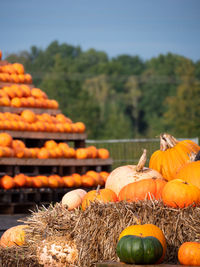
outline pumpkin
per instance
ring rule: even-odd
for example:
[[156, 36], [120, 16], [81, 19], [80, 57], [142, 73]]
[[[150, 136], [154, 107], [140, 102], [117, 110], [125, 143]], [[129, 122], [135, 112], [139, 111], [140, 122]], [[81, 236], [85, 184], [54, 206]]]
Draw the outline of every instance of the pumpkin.
[[190, 140], [177, 141], [174, 137], [166, 133], [160, 135], [160, 150], [157, 150], [151, 155], [149, 163], [149, 168], [155, 169], [156, 170], [161, 173], [164, 178], [168, 180], [168, 181], [176, 178], [176, 174], [182, 166], [186, 164], [189, 160], [189, 156], [192, 152], [197, 153], [200, 149], [200, 147], [194, 142]]
[[62, 205], [68, 208], [68, 210], [72, 210], [80, 206], [82, 202], [83, 198], [87, 193], [85, 190], [81, 189], [77, 189], [73, 190], [69, 192], [68, 192], [63, 196], [61, 201]]
[[171, 207], [178, 208], [183, 208], [188, 206], [191, 205], [195, 206], [199, 204], [200, 198], [200, 190], [199, 188], [180, 179], [175, 179], [173, 180], [168, 182], [163, 189], [162, 194], [162, 199], [164, 204]]
[[23, 111], [22, 110], [21, 116], [24, 121], [29, 123], [33, 123], [36, 122], [37, 116], [36, 118], [36, 114], [32, 111], [28, 109], [27, 109]]
[[98, 186], [97, 190], [92, 190], [88, 192], [87, 193], [84, 197], [82, 201], [82, 209], [85, 210], [89, 207], [91, 202], [93, 202], [97, 201], [105, 203], [110, 202], [115, 202], [117, 201], [117, 197], [115, 193], [110, 189], [105, 189], [107, 188], [101, 189], [100, 190]]
[[196, 186], [200, 189], [200, 160], [197, 160], [196, 162], [196, 154], [192, 154], [190, 157], [190, 162], [187, 163], [183, 166], [180, 169], [177, 173], [175, 177], [177, 179], [181, 179]]
[[125, 200], [128, 202], [132, 202], [140, 200], [149, 199], [161, 199], [161, 197], [162, 191], [167, 182], [166, 181], [162, 179], [153, 178], [151, 179], [147, 179], [141, 180], [137, 182], [131, 183], [123, 187], [120, 191], [118, 197], [119, 201]]
[[4, 176], [0, 178], [0, 187], [2, 187], [2, 188], [7, 190], [10, 189], [14, 188], [15, 186], [15, 182], [14, 180], [11, 176], [5, 175]]
[[5, 247], [20, 246], [24, 245], [25, 241], [25, 231], [23, 230], [29, 226], [25, 225], [16, 225], [18, 226], [14, 226], [6, 230], [1, 237], [0, 242], [1, 246]]
[[120, 261], [127, 263], [140, 264], [153, 264], [155, 263], [161, 258], [163, 251], [162, 245], [158, 239], [152, 236], [145, 237], [141, 237], [133, 235], [127, 235], [123, 237], [118, 241], [116, 251]]
[[13, 140], [11, 136], [12, 135], [10, 135], [7, 133], [0, 133], [0, 146], [5, 147], [10, 147], [12, 146], [12, 142]]
[[160, 264], [163, 260], [166, 252], [166, 240], [164, 235], [161, 229], [155, 225], [153, 224], [146, 224], [140, 225], [142, 224], [136, 224], [138, 225], [133, 225], [129, 226], [126, 228], [120, 233], [119, 240], [123, 237], [129, 235], [133, 235], [141, 237], [153, 236], [159, 240], [162, 246], [163, 250], [162, 254], [159, 260], [158, 261]]
[[105, 188], [111, 189], [113, 191], [118, 195], [120, 191], [125, 185], [144, 179], [150, 179], [154, 177], [159, 178], [163, 178], [161, 174], [155, 170], [149, 168], [145, 168], [146, 158], [146, 149], [144, 149], [143, 153], [137, 165], [129, 165], [121, 166], [113, 170], [106, 179]]
[[180, 264], [190, 266], [200, 266], [200, 243], [196, 242], [185, 242], [179, 247], [178, 252], [178, 259], [180, 263]]

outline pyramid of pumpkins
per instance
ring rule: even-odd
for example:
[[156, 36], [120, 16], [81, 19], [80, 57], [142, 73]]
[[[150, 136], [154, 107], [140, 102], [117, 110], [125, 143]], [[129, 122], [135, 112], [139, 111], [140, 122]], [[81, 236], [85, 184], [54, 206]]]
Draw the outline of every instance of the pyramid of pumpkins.
[[[0, 82], [16, 83], [20, 83], [31, 84], [32, 82], [32, 77], [29, 73], [25, 73], [25, 71], [24, 66], [20, 63], [17, 62], [12, 64], [12, 63], [5, 62], [5, 64], [1, 65], [0, 66]], [[0, 61], [2, 58], [2, 52], [0, 49]]]

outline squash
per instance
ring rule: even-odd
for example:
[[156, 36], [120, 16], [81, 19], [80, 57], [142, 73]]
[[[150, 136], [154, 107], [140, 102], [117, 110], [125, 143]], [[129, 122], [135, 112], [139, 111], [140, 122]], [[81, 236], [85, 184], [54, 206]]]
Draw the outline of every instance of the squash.
[[167, 206], [173, 207], [176, 208], [183, 208], [192, 205], [194, 206], [199, 205], [200, 199], [200, 190], [199, 188], [180, 179], [175, 179], [173, 180], [168, 182], [163, 189], [162, 193], [162, 197], [163, 203]]
[[153, 236], [159, 240], [162, 246], [163, 250], [162, 254], [159, 260], [158, 259], [158, 263], [161, 263], [163, 260], [165, 256], [166, 250], [166, 240], [163, 232], [160, 228], [153, 224], [146, 224], [140, 225], [142, 224], [138, 224], [136, 225], [132, 225], [127, 227], [121, 232], [118, 240], [127, 235], [135, 235], [141, 237]]
[[77, 189], [73, 190], [69, 192], [68, 192], [63, 196], [61, 201], [62, 205], [68, 208], [68, 210], [72, 210], [80, 206], [82, 202], [83, 198], [87, 193], [85, 190], [81, 189]]
[[25, 241], [25, 231], [23, 230], [29, 226], [25, 225], [16, 225], [18, 226], [14, 226], [6, 230], [1, 237], [0, 241], [0, 245], [3, 247], [21, 246], [24, 245]]
[[179, 247], [178, 252], [178, 259], [180, 263], [180, 264], [190, 266], [200, 266], [200, 243], [196, 242], [185, 242]]
[[141, 180], [137, 182], [131, 183], [123, 187], [120, 191], [118, 196], [118, 200], [120, 201], [124, 200], [128, 202], [133, 202], [141, 200], [150, 199], [157, 199], [157, 200], [161, 199], [162, 191], [167, 182], [165, 180], [161, 179], [151, 178], [153, 179], [147, 179]]
[[144, 179], [150, 179], [154, 177], [162, 179], [163, 178], [161, 174], [155, 170], [149, 168], [145, 168], [146, 158], [147, 151], [144, 149], [143, 153], [137, 165], [129, 165], [121, 166], [113, 170], [106, 179], [105, 188], [111, 189], [113, 191], [118, 195], [120, 191], [125, 185]]
[[99, 189], [99, 187], [97, 187], [97, 190], [92, 190], [87, 193], [84, 197], [82, 203], [82, 209], [85, 210], [89, 207], [91, 202], [98, 202], [98, 201], [103, 203], [112, 202], [116, 202], [118, 199], [116, 194], [110, 189], [103, 188], [105, 189]]
[[183, 165], [186, 164], [189, 160], [189, 156], [192, 152], [196, 153], [200, 150], [200, 146], [199, 146], [194, 142], [190, 140], [185, 140], [179, 141], [177, 140], [172, 136], [166, 133], [160, 135], [160, 150], [157, 150], [151, 155], [149, 163], [149, 168], [151, 168], [158, 171], [165, 179], [169, 181], [172, 180], [176, 178], [176, 174]]
[[200, 161], [198, 157], [200, 155], [194, 153], [190, 155], [190, 162], [186, 163], [177, 173], [175, 177], [177, 179], [181, 179], [187, 182], [196, 186], [200, 189]]
[[116, 251], [120, 261], [127, 263], [140, 264], [153, 264], [155, 263], [161, 258], [163, 251], [162, 245], [158, 239], [152, 236], [145, 237], [141, 237], [133, 235], [127, 235], [123, 237], [118, 241]]

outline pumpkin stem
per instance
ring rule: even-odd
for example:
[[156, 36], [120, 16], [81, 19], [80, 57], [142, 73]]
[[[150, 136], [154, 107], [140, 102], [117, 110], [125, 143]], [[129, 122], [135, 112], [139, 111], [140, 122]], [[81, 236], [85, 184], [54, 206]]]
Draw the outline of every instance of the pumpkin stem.
[[96, 191], [96, 194], [100, 194], [100, 189], [101, 185], [98, 184]]
[[189, 159], [189, 161], [192, 162], [196, 161], [196, 158], [197, 154], [193, 152], [192, 151], [189, 155], [188, 153]]
[[164, 133], [160, 135], [160, 150], [164, 151], [168, 149], [169, 148], [173, 148], [178, 142], [178, 140], [171, 135], [166, 133]]
[[147, 150], [145, 149], [144, 148], [142, 156], [140, 158], [138, 163], [136, 167], [136, 172], [138, 172], [142, 171], [145, 165], [147, 157]]

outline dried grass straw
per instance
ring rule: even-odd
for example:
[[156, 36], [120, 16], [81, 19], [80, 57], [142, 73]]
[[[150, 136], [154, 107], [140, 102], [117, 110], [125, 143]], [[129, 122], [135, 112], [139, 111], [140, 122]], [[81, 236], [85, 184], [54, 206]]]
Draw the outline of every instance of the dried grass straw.
[[[54, 206], [51, 205], [47, 208], [41, 208], [37, 211], [33, 212], [27, 219], [25, 223], [29, 225], [26, 236], [26, 246], [6, 249], [0, 249], [0, 255], [3, 266], [40, 266], [37, 261], [35, 252], [40, 241], [50, 237], [70, 236], [75, 242], [77, 246], [79, 254], [77, 265], [72, 266], [85, 267], [91, 267], [95, 266], [97, 262], [114, 261], [118, 261], [116, 253], [116, 246], [119, 235], [123, 229], [130, 225], [150, 223], [154, 224], [161, 228], [166, 238], [167, 244], [167, 249], [164, 263], [173, 264], [177, 264], [177, 252], [179, 247], [183, 242], [190, 241], [200, 241], [200, 208], [191, 206], [183, 209], [176, 209], [165, 207], [162, 202], [154, 200], [148, 200], [135, 203], [120, 202], [116, 203], [92, 203], [90, 207], [84, 211], [77, 209], [73, 211], [69, 211], [63, 208], [59, 202]], [[16, 254], [18, 255], [16, 262]]]

